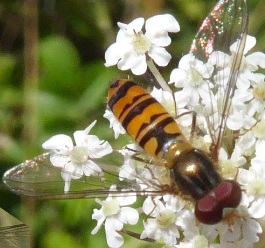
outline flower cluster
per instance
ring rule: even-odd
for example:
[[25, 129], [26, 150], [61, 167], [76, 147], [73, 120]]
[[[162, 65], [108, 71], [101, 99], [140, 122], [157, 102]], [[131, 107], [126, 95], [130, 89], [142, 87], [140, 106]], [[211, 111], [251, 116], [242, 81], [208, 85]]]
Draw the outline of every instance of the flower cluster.
[[119, 69], [124, 70], [131, 69], [134, 74], [139, 75], [143, 74], [147, 69], [147, 61], [148, 57], [152, 58], [158, 66], [166, 66], [169, 62], [172, 56], [163, 48], [167, 46], [172, 42], [167, 32], [178, 32], [180, 29], [179, 25], [175, 18], [171, 15], [167, 14], [152, 17], [147, 20], [145, 24], [146, 33], [143, 35], [142, 29], [144, 22], [144, 18], [138, 18], [128, 24], [118, 23], [120, 30], [117, 35], [116, 42], [107, 49], [105, 56], [106, 61], [105, 66], [111, 66], [117, 64]]
[[[43, 148], [50, 149], [50, 162], [56, 167], [62, 168], [61, 174], [65, 183], [64, 192], [71, 192], [70, 183], [84, 176], [101, 178], [104, 183], [104, 172], [111, 171], [110, 175], [115, 175], [115, 181], [111, 182], [108, 189], [94, 189], [95, 195], [110, 193], [106, 200], [95, 199], [101, 206], [101, 210], [95, 209], [92, 218], [98, 222], [91, 234], [95, 234], [104, 224], [106, 233], [107, 244], [113, 248], [122, 246], [124, 241], [119, 232], [125, 232], [124, 224], [135, 225], [139, 220], [139, 213], [147, 215], [142, 224], [144, 230], [137, 237], [144, 240], [152, 239], [172, 247], [184, 248], [203, 247], [219, 248], [226, 247], [252, 247], [259, 239], [258, 234], [263, 231], [258, 221], [265, 220], [265, 75], [258, 70], [265, 67], [265, 54], [260, 52], [248, 53], [255, 46], [256, 38], [249, 36], [242, 36], [230, 43], [230, 55], [218, 50], [212, 52], [206, 60], [200, 60], [196, 51], [183, 56], [177, 68], [173, 70], [168, 83], [173, 90], [153, 89], [151, 95], [174, 117], [186, 139], [195, 147], [209, 153], [213, 143], [217, 151], [218, 171], [223, 179], [237, 180], [242, 190], [242, 199], [238, 207], [224, 209], [222, 222], [212, 225], [200, 224], [194, 215], [194, 201], [180, 194], [170, 194], [170, 190], [165, 190], [171, 183], [170, 170], [164, 165], [164, 161], [156, 161], [135, 143], [129, 144], [118, 152], [125, 158], [122, 165], [111, 167], [97, 163], [97, 159], [109, 154], [113, 151], [109, 143], [89, 134], [96, 121], [83, 131], [75, 131], [74, 136], [75, 146], [70, 137], [61, 134], [52, 137], [43, 144]], [[160, 66], [166, 66], [172, 57], [165, 49], [171, 42], [168, 32], [179, 32], [179, 25], [173, 16], [168, 14], [152, 17], [145, 22], [145, 34], [142, 30], [144, 19], [140, 17], [128, 24], [118, 23], [120, 29], [115, 43], [108, 48], [105, 55], [107, 66], [117, 65], [120, 70], [130, 70], [137, 75], [145, 74], [151, 60]], [[108, 107], [104, 115], [110, 122], [110, 127], [114, 130], [115, 138], [126, 133], [121, 124]], [[135, 209], [129, 206], [137, 201], [137, 196], [146, 198], [142, 206]], [[196, 117], [196, 134], [191, 133], [194, 124], [192, 114]], [[161, 76], [156, 75], [157, 81], [162, 85]], [[240, 50], [243, 43], [244, 51]]]
[[[173, 116], [181, 116], [176, 119], [184, 133], [188, 134], [192, 124], [191, 114], [181, 115], [186, 112], [195, 112], [197, 124], [204, 136], [199, 142], [194, 141], [194, 146], [204, 150], [209, 148], [211, 142], [218, 142], [218, 132], [210, 132], [218, 129], [222, 124], [223, 118], [227, 118], [225, 130], [236, 131], [238, 136], [223, 140], [218, 159], [222, 177], [229, 179], [236, 179], [241, 186], [243, 195], [240, 205], [235, 209], [224, 210], [223, 217], [226, 221], [210, 226], [202, 224], [196, 224], [196, 219], [193, 212], [188, 203], [175, 195], [173, 202], [168, 202], [167, 197], [172, 198], [172, 196], [153, 199], [147, 198], [143, 206], [144, 211], [148, 217], [144, 223], [144, 230], [140, 238], [151, 238], [170, 246], [183, 247], [250, 247], [259, 240], [257, 234], [263, 232], [258, 220], [265, 220], [265, 169], [265, 158], [264, 154], [265, 144], [265, 115], [265, 89], [264, 74], [257, 72], [259, 68], [265, 68], [265, 54], [257, 52], [247, 55], [250, 50], [255, 46], [256, 39], [248, 35], [239, 68], [233, 64], [238, 52], [238, 40], [230, 46], [230, 55], [220, 51], [213, 51], [207, 61], [201, 61], [192, 53], [186, 55], [180, 60], [178, 68], [172, 71], [169, 82], [175, 85], [174, 96], [168, 92], [154, 88], [152, 94]], [[233, 89], [232, 101], [228, 102], [230, 106], [229, 111], [224, 112], [224, 102], [231, 80], [230, 75], [237, 71], [236, 84]], [[115, 137], [123, 133], [120, 122], [109, 112], [108, 118], [115, 133]], [[135, 161], [130, 169], [126, 167], [128, 171], [135, 173]], [[174, 103], [178, 108], [174, 115]], [[180, 239], [180, 231], [184, 238]], [[127, 157], [126, 164], [130, 164]], [[219, 240], [220, 245], [214, 243]], [[148, 178], [148, 172], [144, 175]]]
[[103, 176], [103, 172], [101, 168], [93, 160], [93, 159], [102, 157], [112, 152], [112, 149], [110, 145], [107, 141], [100, 141], [98, 137], [94, 135], [89, 135], [90, 131], [96, 123], [95, 121], [90, 125], [83, 131], [75, 131], [74, 136], [76, 146], [74, 146], [71, 137], [63, 134], [55, 135], [45, 142], [42, 145], [44, 149], [50, 149], [50, 161], [54, 166], [62, 168], [61, 175], [65, 182], [64, 192], [68, 192], [70, 189], [70, 185], [71, 179], [77, 179], [81, 178], [84, 174], [87, 176], [95, 175], [93, 176]]

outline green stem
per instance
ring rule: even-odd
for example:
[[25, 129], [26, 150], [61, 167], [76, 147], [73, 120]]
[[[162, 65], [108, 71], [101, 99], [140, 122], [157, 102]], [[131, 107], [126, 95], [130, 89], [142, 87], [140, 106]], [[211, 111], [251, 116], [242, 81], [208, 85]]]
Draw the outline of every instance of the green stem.
[[150, 70], [155, 78], [156, 78], [157, 81], [160, 85], [162, 89], [171, 93], [172, 93], [172, 91], [165, 80], [164, 79], [160, 73], [157, 68], [154, 64], [152, 59], [150, 58], [148, 59], [147, 60], [147, 65]]

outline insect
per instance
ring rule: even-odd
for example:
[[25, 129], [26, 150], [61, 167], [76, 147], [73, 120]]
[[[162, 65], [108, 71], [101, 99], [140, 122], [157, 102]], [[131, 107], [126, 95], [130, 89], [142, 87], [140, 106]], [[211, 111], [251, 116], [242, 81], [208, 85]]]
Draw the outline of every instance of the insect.
[[[195, 212], [197, 219], [206, 224], [214, 224], [222, 220], [222, 212], [224, 207], [237, 207], [241, 199], [241, 190], [239, 185], [236, 181], [226, 180], [222, 180], [221, 176], [217, 173], [213, 160], [203, 151], [195, 148], [186, 140], [178, 125], [161, 104], [146, 91], [134, 82], [125, 80], [119, 80], [111, 84], [108, 99], [108, 104], [116, 117], [117, 117], [127, 131], [143, 149], [158, 160], [164, 160], [166, 165], [171, 170], [171, 188], [176, 195], [180, 190], [185, 195], [189, 195], [196, 200]], [[177, 192], [174, 192], [175, 187]]]
[[[83, 181], [74, 181], [70, 191], [66, 193], [62, 191], [64, 182], [60, 177], [60, 168], [55, 168], [50, 162], [50, 154], [44, 154], [17, 166], [6, 172], [3, 179], [7, 186], [16, 193], [25, 196], [52, 199], [92, 198], [105, 196], [111, 193], [117, 195], [133, 191], [139, 195], [143, 194], [147, 195], [176, 194], [186, 195], [195, 201], [195, 214], [198, 220], [207, 224], [215, 224], [222, 220], [222, 213], [224, 208], [236, 208], [241, 201], [241, 190], [239, 184], [234, 180], [224, 180], [218, 171], [218, 155], [226, 129], [226, 124], [235, 90], [247, 35], [248, 19], [246, 0], [220, 0], [210, 14], [204, 21], [191, 46], [191, 52], [195, 59], [188, 59], [189, 71], [192, 78], [197, 78], [198, 70], [192, 64], [199, 60], [204, 62], [210, 58], [214, 51], [229, 52], [230, 46], [236, 42], [236, 51], [231, 60], [231, 67], [228, 78], [221, 83], [215, 83], [222, 77], [218, 62], [221, 58], [216, 56], [215, 63], [211, 62], [210, 66], [212, 70], [211, 76], [203, 79], [208, 87], [206, 105], [203, 110], [206, 129], [204, 131], [208, 132], [212, 142], [209, 153], [194, 147], [192, 143], [187, 140], [176, 122], [155, 98], [133, 81], [119, 80], [110, 85], [108, 105], [126, 130], [144, 150], [159, 162], [157, 166], [165, 167], [170, 171], [169, 182], [162, 185], [156, 183], [152, 184], [152, 190], [144, 191], [136, 183], [128, 182], [117, 182], [119, 177], [115, 171], [120, 167], [101, 165], [105, 174], [109, 174], [106, 181], [99, 177], [83, 177]], [[134, 177], [142, 180], [148, 187], [157, 180], [146, 180], [137, 172]], [[118, 184], [118, 191], [110, 191], [108, 181]], [[154, 166], [157, 162], [149, 162]], [[191, 111], [196, 112], [194, 107]]]
[[1, 247], [15, 248], [16, 247], [29, 247], [30, 243], [30, 231], [28, 227], [24, 224], [16, 219], [12, 216], [6, 212], [4, 210], [0, 209], [1, 216], [0, 221], [1, 219], [0, 235]]

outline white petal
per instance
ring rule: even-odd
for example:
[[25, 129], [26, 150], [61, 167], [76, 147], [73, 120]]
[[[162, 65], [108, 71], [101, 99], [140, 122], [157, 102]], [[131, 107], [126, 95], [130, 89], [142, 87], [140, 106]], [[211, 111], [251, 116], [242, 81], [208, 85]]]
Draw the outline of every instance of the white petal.
[[248, 209], [249, 212], [253, 218], [261, 218], [265, 216], [265, 210], [264, 212], [265, 206], [265, 199], [263, 198], [261, 198], [257, 200], [252, 203], [251, 205]]
[[119, 233], [112, 231], [108, 232], [106, 232], [106, 237], [108, 246], [111, 248], [117, 248], [121, 247], [124, 243], [124, 239], [123, 238]]
[[243, 90], [243, 91], [248, 89], [250, 86], [250, 81], [248, 79], [248, 75], [252, 72], [248, 71], [244, 71], [246, 72], [241, 73], [236, 83], [237, 87], [239, 90]]
[[104, 140], [99, 140], [99, 138], [95, 135], [87, 135], [86, 139], [86, 143], [81, 145], [85, 146], [88, 152], [90, 157], [95, 158], [99, 158], [111, 153], [112, 151], [112, 149], [110, 145], [107, 141], [105, 143]]
[[109, 247], [120, 247], [124, 242], [124, 238], [115, 231], [120, 231], [123, 227], [123, 223], [114, 217], [108, 217], [105, 222], [105, 227], [107, 243], [108, 243]]
[[116, 43], [120, 45], [122, 44], [123, 45], [130, 44], [132, 43], [134, 31], [132, 30], [126, 30], [122, 29], [118, 31], [116, 39]]
[[179, 68], [175, 69], [171, 72], [169, 84], [174, 83], [175, 83], [175, 86], [181, 88], [183, 87], [183, 83], [187, 80], [187, 75], [185, 71], [181, 69], [177, 69]]
[[180, 28], [179, 24], [176, 19], [172, 15], [168, 14], [165, 14], [161, 15], [157, 15], [147, 19], [145, 26], [147, 32], [153, 33], [162, 31], [175, 32], [179, 32]]
[[95, 125], [97, 121], [96, 120], [94, 121], [84, 130], [82, 130], [74, 132], [73, 137], [74, 135], [75, 142], [77, 146], [84, 146], [86, 145], [86, 141], [88, 134], [94, 126]]
[[66, 164], [70, 162], [71, 160], [69, 154], [70, 153], [63, 154], [63, 155], [60, 153], [51, 152], [50, 159], [50, 161], [54, 166], [64, 168]]
[[[252, 36], [248, 35], [247, 34], [246, 45], [245, 43], [244, 54], [245, 54], [251, 49], [255, 46], [256, 42], [256, 38]], [[230, 51], [232, 52], [236, 52], [239, 46], [239, 44], [240, 40], [239, 40], [235, 42], [230, 46]]]
[[131, 68], [135, 63], [135, 62], [137, 59], [137, 54], [134, 50], [132, 44], [130, 50], [127, 51], [118, 63], [117, 65], [120, 70], [127, 70]]
[[126, 131], [122, 126], [118, 119], [114, 116], [113, 112], [107, 109], [106, 110], [103, 116], [103, 117], [107, 118], [110, 122], [110, 128], [113, 127], [113, 130], [115, 134], [115, 139], [117, 139], [120, 133], [121, 134], [125, 134], [126, 132]]
[[256, 143], [256, 158], [261, 159], [259, 160], [265, 161], [265, 140], [258, 140]]
[[59, 134], [52, 137], [41, 145], [45, 149], [59, 149], [65, 150], [72, 149], [73, 147], [73, 143], [71, 137], [68, 136], [63, 134]]
[[191, 54], [187, 54], [185, 55], [180, 59], [179, 63], [178, 68], [183, 70], [185, 71], [189, 69], [190, 68], [190, 64], [192, 60], [193, 61], [195, 60], [195, 56]]
[[93, 229], [91, 233], [92, 235], [96, 234], [101, 227], [106, 218], [102, 211], [103, 210], [94, 209], [93, 216], [92, 214], [92, 219], [94, 219], [98, 221], [97, 224], [97, 226]]
[[[259, 241], [259, 238], [257, 234], [262, 232], [262, 228], [259, 223], [259, 222], [254, 219], [247, 218], [245, 225], [244, 224], [242, 229], [243, 233], [243, 236], [245, 240], [246, 244], [248, 242], [250, 243], [255, 243]], [[252, 244], [248, 245], [247, 244], [246, 248], [251, 247], [253, 247]], [[238, 244], [241, 245], [237, 247], [242, 247], [242, 244]]]
[[238, 176], [237, 175], [237, 180], [240, 184], [245, 185], [247, 185], [251, 180], [255, 178], [254, 173], [248, 170], [243, 169], [239, 169]]
[[100, 167], [94, 162], [90, 160], [88, 160], [84, 165], [83, 163], [82, 169], [85, 175], [87, 176], [94, 175], [92, 176], [97, 176], [102, 175], [102, 171]]
[[169, 62], [171, 58], [171, 55], [167, 52], [165, 48], [160, 47], [153, 45], [152, 45], [148, 53], [151, 58], [152, 58], [157, 65], [162, 66], [166, 66]]
[[145, 73], [147, 69], [146, 57], [145, 54], [138, 54], [138, 55], [133, 62], [134, 65], [131, 68], [132, 73], [136, 75], [141, 75]]
[[224, 68], [228, 66], [229, 66], [230, 56], [227, 54], [221, 51], [215, 51], [209, 56], [208, 63], [212, 65], [217, 65], [217, 67]]
[[128, 25], [118, 22], [118, 26], [122, 29], [127, 29], [127, 30], [129, 29], [133, 31], [133, 30], [137, 33], [141, 31], [144, 24], [144, 18], [140, 17], [127, 24]]
[[255, 52], [251, 54], [246, 57], [246, 63], [250, 64], [256, 67], [258, 67], [258, 66], [262, 68], [265, 68], [265, 54], [261, 52]]
[[231, 116], [230, 114], [227, 120], [227, 127], [232, 130], [238, 130], [242, 127], [244, 123], [244, 119], [241, 113], [239, 112], [234, 112]]
[[152, 216], [154, 208], [155, 208], [154, 202], [155, 201], [150, 198], [152, 197], [147, 197], [144, 202], [143, 205], [143, 207], [142, 207], [145, 214], [150, 215], [148, 214], [152, 213], [151, 216]]
[[252, 36], [248, 35], [247, 34], [246, 42], [244, 50], [244, 54], [245, 54], [250, 50], [256, 45], [256, 38]]
[[224, 148], [221, 147], [219, 151], [219, 159], [225, 160], [228, 159], [228, 156]]
[[137, 198], [135, 192], [131, 192], [133, 193], [127, 193], [123, 195], [122, 195], [119, 197], [117, 199], [120, 205], [121, 206], [125, 206], [133, 204], [136, 200]]
[[162, 32], [158, 34], [154, 35], [155, 34], [146, 33], [145, 36], [150, 40], [152, 44], [157, 46], [164, 47], [168, 46], [171, 42], [171, 38], [169, 37], [167, 32], [165, 31], [163, 32]]
[[105, 53], [105, 57], [106, 63], [104, 65], [107, 67], [112, 66], [118, 63], [119, 60], [123, 57], [123, 53], [121, 49], [120, 48], [120, 44], [116, 43], [114, 43], [107, 49]]
[[[187, 126], [185, 127], [191, 126], [192, 122], [192, 115], [190, 114], [186, 114], [182, 116], [177, 119], [178, 120], [178, 124], [179, 123], [183, 126]], [[186, 112], [188, 112], [188, 110], [184, 109], [179, 109], [177, 113], [178, 115], [182, 114]]]
[[125, 224], [129, 223], [130, 225], [134, 225], [138, 222], [139, 218], [139, 214], [137, 210], [130, 207], [122, 207], [120, 211], [119, 220], [123, 222]]

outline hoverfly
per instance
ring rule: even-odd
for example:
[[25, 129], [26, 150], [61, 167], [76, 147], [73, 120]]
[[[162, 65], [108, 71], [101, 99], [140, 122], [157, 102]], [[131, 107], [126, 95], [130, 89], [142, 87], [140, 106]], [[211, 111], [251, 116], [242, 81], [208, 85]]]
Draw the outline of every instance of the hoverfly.
[[[179, 126], [163, 107], [146, 91], [134, 82], [125, 80], [118, 80], [110, 85], [108, 105], [126, 130], [144, 150], [154, 158], [156, 162], [143, 160], [147, 164], [165, 168], [169, 171], [168, 182], [163, 184], [159, 183], [159, 177], [152, 179], [145, 179], [139, 170], [132, 176], [137, 182], [126, 181], [118, 182], [119, 167], [100, 164], [104, 173], [109, 176], [105, 178], [97, 177], [82, 177], [83, 181], [79, 180], [74, 181], [69, 192], [63, 192], [63, 181], [60, 177], [60, 169], [53, 166], [50, 162], [50, 154], [44, 154], [16, 166], [5, 173], [3, 180], [10, 189], [20, 195], [45, 199], [59, 199], [92, 198], [105, 196], [110, 193], [116, 195], [134, 192], [140, 195], [152, 195], [179, 194], [195, 201], [195, 213], [198, 220], [207, 224], [213, 224], [222, 220], [223, 208], [229, 207], [236, 208], [241, 201], [241, 190], [239, 184], [234, 180], [224, 180], [218, 171], [218, 154], [221, 147], [223, 138], [226, 132], [226, 124], [230, 112], [232, 99], [234, 95], [247, 35], [248, 17], [246, 0], [220, 0], [210, 14], [204, 21], [191, 46], [189, 64], [191, 74], [195, 79], [199, 71], [192, 65], [199, 60], [205, 62], [211, 59], [211, 66], [207, 69], [212, 72], [210, 78], [203, 78], [206, 82], [204, 105], [200, 110], [204, 113], [205, 120], [203, 132], [208, 132], [212, 143], [208, 153], [194, 147], [183, 134]], [[230, 45], [236, 43], [236, 51], [233, 55], [230, 64], [230, 74], [225, 77], [219, 66], [220, 54], [211, 57], [215, 51], [229, 52]], [[114, 183], [119, 191], [110, 191], [109, 186]], [[187, 105], [192, 112], [197, 112], [197, 107]], [[145, 185], [144, 190], [139, 184]]]

